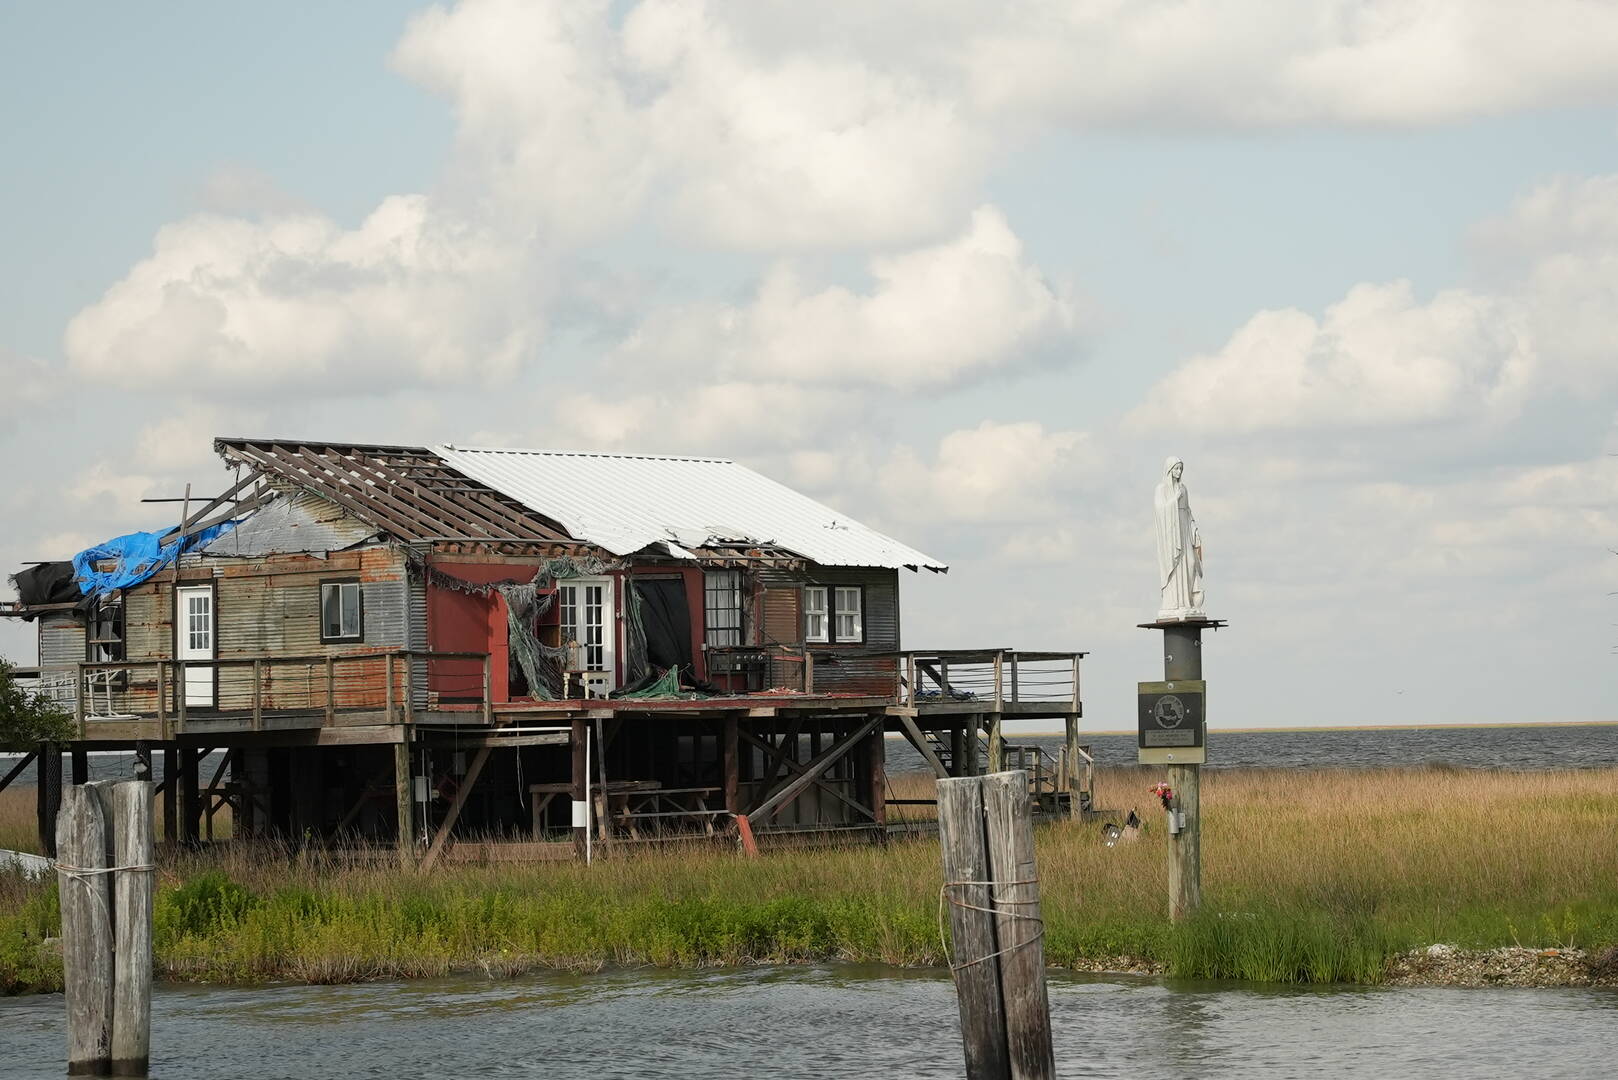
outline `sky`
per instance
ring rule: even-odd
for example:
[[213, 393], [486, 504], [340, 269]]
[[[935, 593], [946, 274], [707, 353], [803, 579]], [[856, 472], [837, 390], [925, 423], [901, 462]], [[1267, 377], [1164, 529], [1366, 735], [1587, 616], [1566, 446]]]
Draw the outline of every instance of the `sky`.
[[[176, 517], [175, 507], [138, 501], [220, 486], [215, 434], [731, 456], [950, 563], [950, 573], [903, 576], [905, 646], [1085, 650], [1086, 728], [1131, 727], [1136, 682], [1160, 677], [1155, 561], [1151, 495], [1166, 456], [1179, 456], [1205, 543], [1208, 609], [1231, 624], [1204, 644], [1211, 727], [1618, 720], [1618, 9], [1574, 0], [1318, 0], [1281, 5], [1245, 0], [1016, 0], [996, 7], [942, 0], [418, 4], [369, 0], [338, 5], [59, 4], [0, 8], [0, 461], [0, 564], [7, 572]], [[33, 661], [33, 627], [0, 621], [0, 655]]]

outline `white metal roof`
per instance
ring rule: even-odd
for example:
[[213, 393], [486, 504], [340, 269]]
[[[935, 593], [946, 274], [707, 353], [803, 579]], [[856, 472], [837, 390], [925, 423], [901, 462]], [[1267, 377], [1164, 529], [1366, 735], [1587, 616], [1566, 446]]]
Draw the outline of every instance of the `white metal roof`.
[[456, 469], [561, 524], [576, 539], [593, 543], [617, 555], [628, 555], [660, 542], [675, 556], [690, 556], [686, 549], [713, 540], [747, 540], [773, 544], [821, 565], [947, 570], [943, 563], [730, 460], [445, 446], [434, 449]]

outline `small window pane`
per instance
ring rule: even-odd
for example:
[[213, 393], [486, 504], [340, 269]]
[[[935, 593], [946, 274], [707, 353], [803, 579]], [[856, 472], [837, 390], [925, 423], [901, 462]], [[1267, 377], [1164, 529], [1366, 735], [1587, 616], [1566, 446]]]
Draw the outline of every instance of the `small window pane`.
[[705, 642], [711, 646], [738, 646], [743, 644], [743, 619], [742, 580], [740, 571], [711, 571], [705, 577]]
[[805, 622], [805, 640], [811, 642], [828, 642], [827, 606], [828, 590], [823, 586], [806, 586], [803, 591]]
[[345, 584], [340, 587], [342, 636], [356, 638], [360, 636], [360, 595], [359, 584]]
[[326, 640], [358, 639], [362, 637], [360, 594], [359, 583], [323, 583], [321, 587], [321, 635]]
[[863, 633], [862, 590], [857, 587], [840, 587], [835, 590], [836, 610], [836, 637], [839, 642], [863, 642]]

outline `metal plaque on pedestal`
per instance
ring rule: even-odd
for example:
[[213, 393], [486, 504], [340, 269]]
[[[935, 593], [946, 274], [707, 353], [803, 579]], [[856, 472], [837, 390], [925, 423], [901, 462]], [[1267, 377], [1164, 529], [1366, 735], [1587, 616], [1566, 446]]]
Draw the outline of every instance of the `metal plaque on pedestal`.
[[1201, 764], [1206, 762], [1205, 682], [1199, 679], [1164, 682], [1143, 682], [1138, 684], [1138, 761], [1143, 764]]

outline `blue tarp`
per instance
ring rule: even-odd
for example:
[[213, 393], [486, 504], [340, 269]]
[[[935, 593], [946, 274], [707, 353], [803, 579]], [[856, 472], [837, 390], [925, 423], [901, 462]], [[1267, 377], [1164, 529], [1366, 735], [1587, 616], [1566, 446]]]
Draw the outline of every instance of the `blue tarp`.
[[[99, 596], [138, 585], [175, 561], [182, 552], [182, 544], [179, 538], [166, 545], [158, 545], [166, 532], [139, 532], [118, 537], [79, 553], [72, 560], [77, 584], [82, 594]], [[234, 527], [235, 522], [227, 522], [184, 537], [183, 551], [188, 551], [206, 544]], [[95, 563], [116, 559], [115, 565], [108, 571], [97, 571]]]

